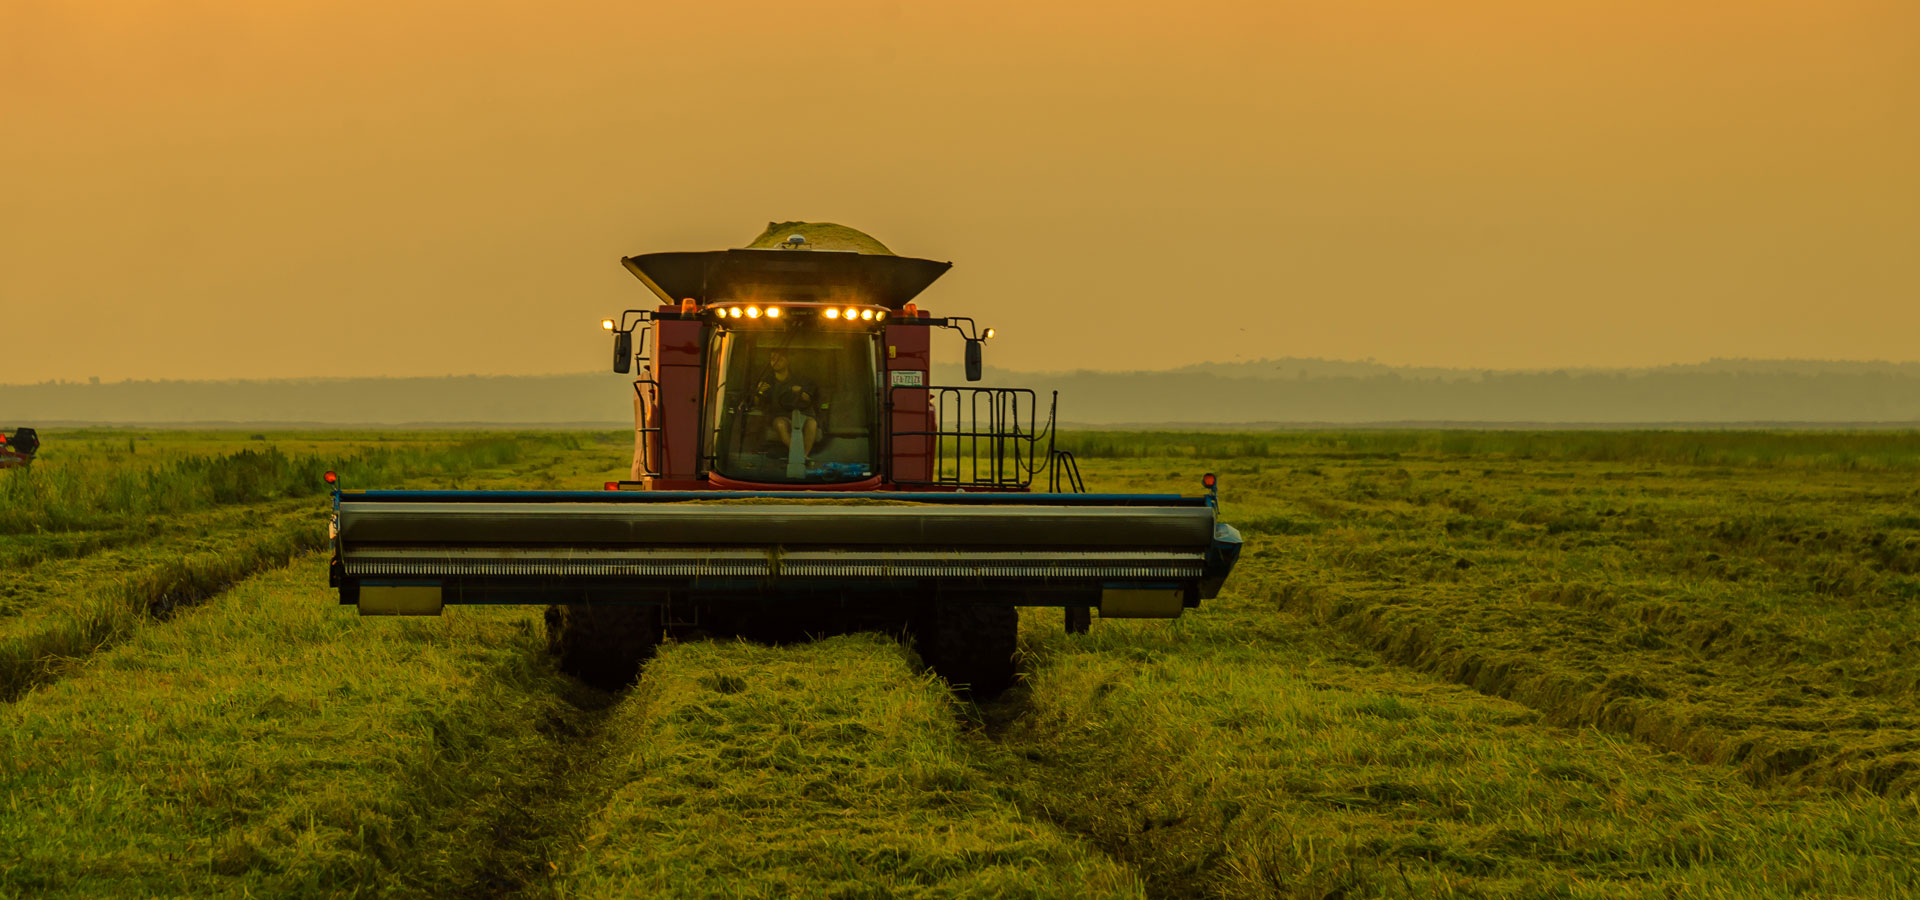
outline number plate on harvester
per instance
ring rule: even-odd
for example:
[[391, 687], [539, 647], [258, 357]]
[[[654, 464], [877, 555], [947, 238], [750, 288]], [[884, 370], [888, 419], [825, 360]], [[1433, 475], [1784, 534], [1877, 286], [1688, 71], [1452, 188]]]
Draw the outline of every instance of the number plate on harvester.
[[895, 370], [890, 373], [892, 387], [924, 387], [924, 372], [916, 370]]

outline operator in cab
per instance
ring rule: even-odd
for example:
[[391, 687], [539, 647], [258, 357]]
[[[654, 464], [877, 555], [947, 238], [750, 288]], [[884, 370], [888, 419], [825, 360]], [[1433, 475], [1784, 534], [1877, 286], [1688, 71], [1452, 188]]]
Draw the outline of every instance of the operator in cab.
[[799, 412], [805, 419], [802, 427], [803, 453], [810, 457], [819, 435], [817, 404], [819, 387], [817, 382], [800, 375], [791, 369], [787, 352], [777, 349], [772, 351], [769, 361], [770, 373], [755, 385], [755, 406], [769, 416], [780, 447], [791, 446], [794, 413]]

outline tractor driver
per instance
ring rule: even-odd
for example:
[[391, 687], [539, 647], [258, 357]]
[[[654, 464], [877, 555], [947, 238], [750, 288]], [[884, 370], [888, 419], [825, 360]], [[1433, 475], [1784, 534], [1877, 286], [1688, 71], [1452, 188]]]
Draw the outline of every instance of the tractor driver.
[[756, 405], [769, 416], [781, 447], [789, 447], [792, 439], [792, 413], [798, 412], [804, 415], [803, 433], [804, 453], [810, 457], [819, 433], [815, 403], [818, 392], [818, 384], [791, 371], [786, 351], [777, 349], [772, 352], [769, 360], [771, 373], [755, 386]]

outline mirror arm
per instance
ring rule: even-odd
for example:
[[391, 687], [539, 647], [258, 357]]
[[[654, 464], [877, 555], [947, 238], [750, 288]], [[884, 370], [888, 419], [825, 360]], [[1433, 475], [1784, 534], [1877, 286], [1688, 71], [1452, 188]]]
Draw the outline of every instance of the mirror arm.
[[[945, 326], [959, 332], [969, 341], [978, 339], [978, 331], [974, 321], [970, 317], [958, 316], [947, 316], [944, 321]], [[966, 328], [962, 329], [957, 323], [966, 322]]]
[[[652, 311], [641, 309], [629, 309], [623, 311], [619, 320], [619, 326], [616, 330], [620, 332], [630, 332], [641, 324], [652, 320]], [[634, 317], [632, 323], [628, 322], [630, 316]]]

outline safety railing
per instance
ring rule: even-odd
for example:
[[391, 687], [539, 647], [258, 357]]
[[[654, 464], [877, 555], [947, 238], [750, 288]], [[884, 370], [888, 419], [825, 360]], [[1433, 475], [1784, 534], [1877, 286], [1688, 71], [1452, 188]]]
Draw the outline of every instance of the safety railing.
[[896, 484], [1024, 490], [1037, 474], [1038, 442], [1043, 433], [1037, 430], [1037, 403], [1034, 390], [1017, 388], [957, 387], [892, 387], [889, 397], [889, 409], [897, 409], [903, 391], [915, 401], [928, 403], [934, 419], [931, 430], [890, 430], [889, 441], [897, 442], [902, 438], [923, 438], [931, 455], [929, 480], [909, 480], [893, 472]]

